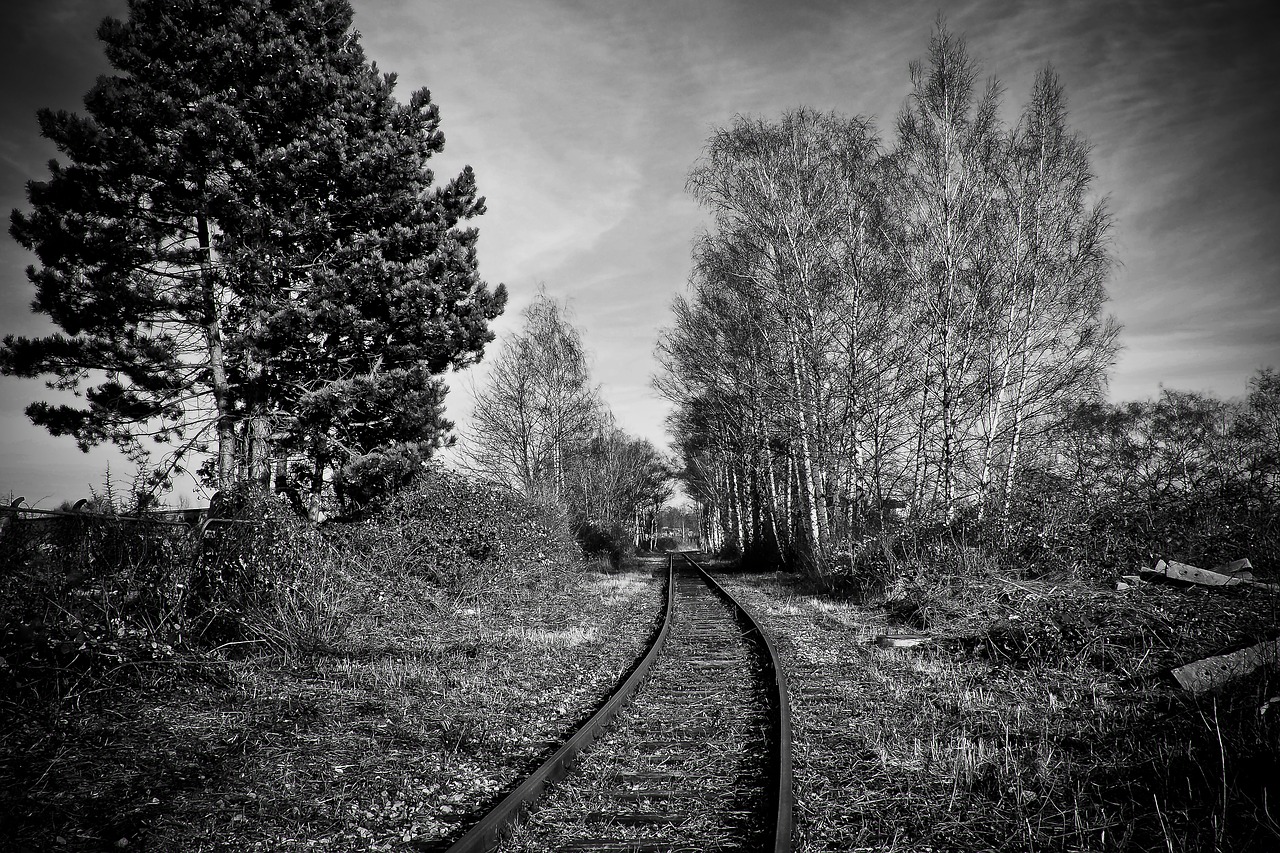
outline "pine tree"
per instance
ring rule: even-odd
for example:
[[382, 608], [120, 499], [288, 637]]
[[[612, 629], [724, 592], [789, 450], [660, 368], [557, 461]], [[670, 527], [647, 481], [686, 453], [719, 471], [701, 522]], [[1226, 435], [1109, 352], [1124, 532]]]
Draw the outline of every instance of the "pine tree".
[[476, 231], [459, 224], [485, 211], [470, 169], [438, 188], [427, 161], [444, 146], [437, 109], [424, 89], [402, 104], [393, 97], [395, 80], [364, 59], [347, 0], [131, 0], [128, 21], [106, 19], [98, 31], [116, 75], [101, 78], [85, 98], [85, 115], [41, 110], [40, 127], [68, 161], [51, 163], [49, 180], [29, 183], [30, 213], [14, 212], [11, 234], [40, 260], [28, 273], [37, 290], [33, 310], [48, 315], [62, 331], [42, 338], [7, 337], [0, 351], [0, 369], [9, 376], [51, 376], [50, 386], [83, 394], [85, 405], [33, 402], [27, 415], [55, 435], [72, 435], [82, 449], [108, 441], [143, 459], [148, 435], [172, 448], [174, 469], [212, 443], [217, 449], [205, 473], [217, 485], [244, 478], [262, 482], [288, 459], [301, 462], [313, 488], [350, 467], [426, 455], [446, 434], [440, 372], [476, 361], [492, 336], [487, 326], [505, 304], [505, 288], [490, 291], [477, 274]]

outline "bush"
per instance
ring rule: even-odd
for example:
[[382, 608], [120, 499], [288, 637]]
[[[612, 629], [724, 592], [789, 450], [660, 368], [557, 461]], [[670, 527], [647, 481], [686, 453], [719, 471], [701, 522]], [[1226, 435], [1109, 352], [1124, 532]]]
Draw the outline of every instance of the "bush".
[[456, 602], [511, 594], [523, 587], [554, 580], [557, 575], [581, 564], [582, 551], [575, 543], [564, 520], [506, 489], [479, 484], [436, 465], [427, 465], [412, 486], [347, 523], [331, 525], [324, 534], [332, 546], [364, 565], [369, 573], [389, 579], [411, 576], [427, 579], [446, 597]]
[[123, 665], [194, 654], [227, 643], [250, 641], [295, 654], [326, 648], [340, 640], [352, 607], [343, 563], [319, 535], [296, 516], [285, 500], [242, 487], [225, 491], [219, 502], [226, 519], [195, 528], [129, 509], [135, 502], [116, 498], [109, 487], [79, 515], [22, 521], [11, 525], [0, 539], [0, 557], [9, 569], [0, 581], [0, 658], [16, 683], [38, 689], [72, 672], [102, 674], [118, 671]]
[[607, 528], [587, 521], [579, 521], [574, 526], [574, 535], [584, 554], [589, 558], [606, 558], [614, 568], [620, 567], [624, 559], [633, 552], [632, 540], [628, 533], [618, 524]]
[[0, 563], [6, 567], [0, 578], [0, 670], [6, 677], [0, 680], [11, 690], [39, 689], [52, 683], [57, 690], [60, 678], [110, 670], [128, 663], [170, 658], [190, 637], [184, 617], [194, 551], [187, 529], [151, 517], [128, 515], [139, 504], [138, 495], [117, 495], [109, 483], [81, 515], [14, 520], [0, 536]]
[[352, 561], [338, 552], [299, 515], [286, 497], [266, 494], [247, 486], [221, 492], [215, 509], [222, 520], [211, 521], [202, 536], [199, 559], [193, 577], [188, 612], [204, 645], [243, 641], [260, 641], [283, 653], [298, 655], [330, 649], [343, 638], [359, 596], [352, 583]]
[[999, 551], [1007, 569], [1026, 576], [1073, 575], [1097, 579], [1134, 571], [1159, 559], [1174, 559], [1208, 567], [1247, 556], [1259, 567], [1280, 566], [1280, 508], [1228, 494], [1170, 493], [1158, 499], [1137, 500], [1095, 495], [1086, 500], [1069, 481], [1041, 472], [1031, 472], [1018, 492], [1007, 528], [997, 519], [988, 523], [987, 540]]
[[224, 647], [266, 647], [293, 656], [325, 652], [341, 642], [354, 616], [403, 579], [427, 584], [427, 597], [445, 603], [518, 596], [533, 585], [553, 583], [581, 564], [582, 553], [563, 521], [506, 490], [481, 486], [437, 466], [426, 465], [413, 485], [349, 522], [314, 528], [285, 499], [247, 486], [226, 489], [217, 496], [214, 519], [201, 529], [166, 523], [154, 517], [124, 515], [125, 502], [109, 493], [96, 501], [91, 515], [14, 523], [0, 537], [0, 558], [8, 570], [0, 578], [0, 670], [9, 686], [42, 682], [63, 672], [118, 668], [122, 664]]

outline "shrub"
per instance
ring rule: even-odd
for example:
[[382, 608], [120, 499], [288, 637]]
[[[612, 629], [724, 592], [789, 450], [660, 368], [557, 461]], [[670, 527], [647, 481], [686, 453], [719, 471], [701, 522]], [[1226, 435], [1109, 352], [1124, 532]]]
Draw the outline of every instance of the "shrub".
[[1073, 483], [1042, 472], [1033, 472], [1019, 491], [1007, 527], [998, 519], [990, 521], [983, 532], [993, 549], [998, 551], [1007, 569], [1023, 575], [1073, 575], [1097, 578], [1132, 571], [1161, 559], [1175, 559], [1208, 567], [1247, 556], [1259, 567], [1275, 566], [1280, 558], [1280, 507], [1226, 494], [1170, 493], [1159, 498], [1125, 499], [1110, 495], [1081, 496]]
[[425, 465], [413, 486], [350, 521], [314, 528], [284, 499], [244, 485], [218, 493], [213, 520], [200, 529], [122, 513], [127, 503], [109, 492], [96, 500], [92, 515], [11, 524], [0, 538], [0, 558], [8, 570], [0, 578], [0, 671], [12, 677], [6, 683], [34, 684], [64, 671], [114, 668], [121, 664], [240, 644], [268, 647], [293, 656], [322, 652], [341, 642], [354, 616], [374, 597], [405, 579], [427, 584], [442, 601], [460, 602], [516, 596], [536, 584], [554, 583], [581, 563], [582, 553], [562, 520], [508, 491], [479, 485], [434, 465]]
[[0, 536], [0, 561], [6, 568], [0, 579], [0, 669], [7, 692], [52, 689], [55, 695], [85, 674], [105, 672], [129, 663], [168, 658], [189, 639], [184, 615], [194, 551], [187, 529], [149, 517], [128, 514], [138, 503], [136, 494], [118, 495], [109, 482], [80, 516], [46, 517], [11, 522]]
[[263, 642], [283, 653], [298, 655], [332, 648], [342, 638], [358, 600], [351, 578], [351, 560], [333, 549], [324, 537], [299, 516], [287, 498], [242, 486], [219, 493], [218, 520], [211, 520], [200, 541], [200, 556], [193, 577], [188, 612], [204, 644], [237, 642], [244, 640]]
[[581, 563], [582, 552], [573, 539], [564, 520], [506, 489], [479, 484], [433, 463], [425, 467], [415, 483], [380, 506], [363, 512], [349, 523], [328, 526], [324, 534], [332, 546], [362, 563], [369, 573], [390, 579], [411, 576], [427, 579], [447, 597], [457, 602], [511, 594], [520, 588], [554, 580], [558, 574]]
[[631, 538], [621, 526], [617, 525], [606, 527], [587, 521], [578, 521], [573, 528], [575, 539], [587, 558], [603, 558], [608, 560], [611, 566], [618, 568], [626, 557], [634, 551]]

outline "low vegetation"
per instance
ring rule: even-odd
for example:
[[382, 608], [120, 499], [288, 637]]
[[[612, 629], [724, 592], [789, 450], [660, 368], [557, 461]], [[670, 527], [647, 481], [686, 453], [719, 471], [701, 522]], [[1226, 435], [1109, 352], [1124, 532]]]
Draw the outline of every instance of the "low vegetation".
[[[972, 548], [936, 543], [928, 548], [887, 549], [903, 581], [872, 595], [839, 578], [817, 583], [790, 575], [751, 573], [730, 575], [729, 585], [775, 632], [790, 682], [795, 726], [798, 850], [1092, 850], [1244, 851], [1273, 849], [1279, 843], [1280, 687], [1275, 663], [1216, 692], [1192, 697], [1168, 679], [1169, 668], [1276, 634], [1280, 596], [1256, 589], [1209, 590], [1143, 583], [1121, 592], [1082, 574], [1035, 581], [1010, 574]], [[918, 648], [881, 648], [874, 640], [887, 634], [928, 636]]]
[[[314, 528], [284, 501], [234, 493], [221, 502], [230, 520], [199, 530], [131, 512], [135, 497], [104, 490], [80, 517], [12, 522], [0, 539], [8, 572], [0, 585], [0, 824], [5, 849], [440, 850], [588, 715], [637, 655], [660, 606], [659, 585], [647, 572], [619, 571], [603, 559], [588, 567], [566, 521], [514, 495], [431, 467], [416, 486], [353, 519]], [[887, 523], [824, 577], [731, 570], [728, 584], [774, 631], [789, 679], [794, 714], [798, 850], [1267, 850], [1280, 840], [1274, 769], [1280, 762], [1280, 688], [1274, 664], [1214, 692], [1191, 696], [1167, 678], [1170, 667], [1277, 635], [1280, 598], [1265, 588], [1204, 589], [1142, 583], [1116, 591], [1116, 573], [1136, 565], [1098, 559], [1082, 528], [1073, 546], [1071, 515], [1042, 517], [1034, 548]], [[884, 649], [874, 641], [887, 633], [928, 637], [918, 649]], [[1111, 553], [1131, 555], [1150, 545], [1129, 533]]]
[[405, 849], [406, 842], [428, 849], [460, 828], [589, 713], [636, 656], [658, 607], [658, 588], [648, 576], [589, 568], [561, 520], [507, 494], [432, 468], [417, 486], [357, 521], [310, 528], [282, 501], [243, 496], [226, 502], [234, 521], [199, 531], [151, 520], [129, 520], [129, 498], [106, 494], [96, 502], [94, 517], [16, 522], [0, 538], [8, 571], [0, 591], [0, 790], [0, 845], [6, 849], [95, 850], [103, 848], [173, 850]]

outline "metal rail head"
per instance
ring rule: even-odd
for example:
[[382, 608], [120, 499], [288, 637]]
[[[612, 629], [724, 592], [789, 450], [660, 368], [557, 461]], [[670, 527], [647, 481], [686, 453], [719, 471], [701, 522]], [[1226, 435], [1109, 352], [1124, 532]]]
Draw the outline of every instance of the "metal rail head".
[[617, 714], [636, 691], [654, 661], [660, 655], [670, 628], [674, 602], [673, 561], [668, 555], [665, 603], [659, 625], [650, 641], [649, 648], [624, 681], [614, 691], [605, 702], [557, 751], [486, 814], [469, 830], [448, 848], [444, 853], [486, 853], [496, 848], [509, 824], [552, 783], [563, 778], [578, 755], [594, 743]]
[[773, 853], [790, 853], [792, 846], [794, 799], [792, 776], [792, 734], [788, 693], [785, 678], [778, 659], [773, 639], [748, 609], [726, 590], [700, 565], [683, 552], [682, 557], [699, 573], [707, 584], [732, 607], [748, 628], [748, 632], [757, 638], [761, 648], [761, 659], [769, 681], [768, 690], [774, 715], [775, 736], [771, 745], [774, 762], [770, 778], [775, 806], [773, 816]]

